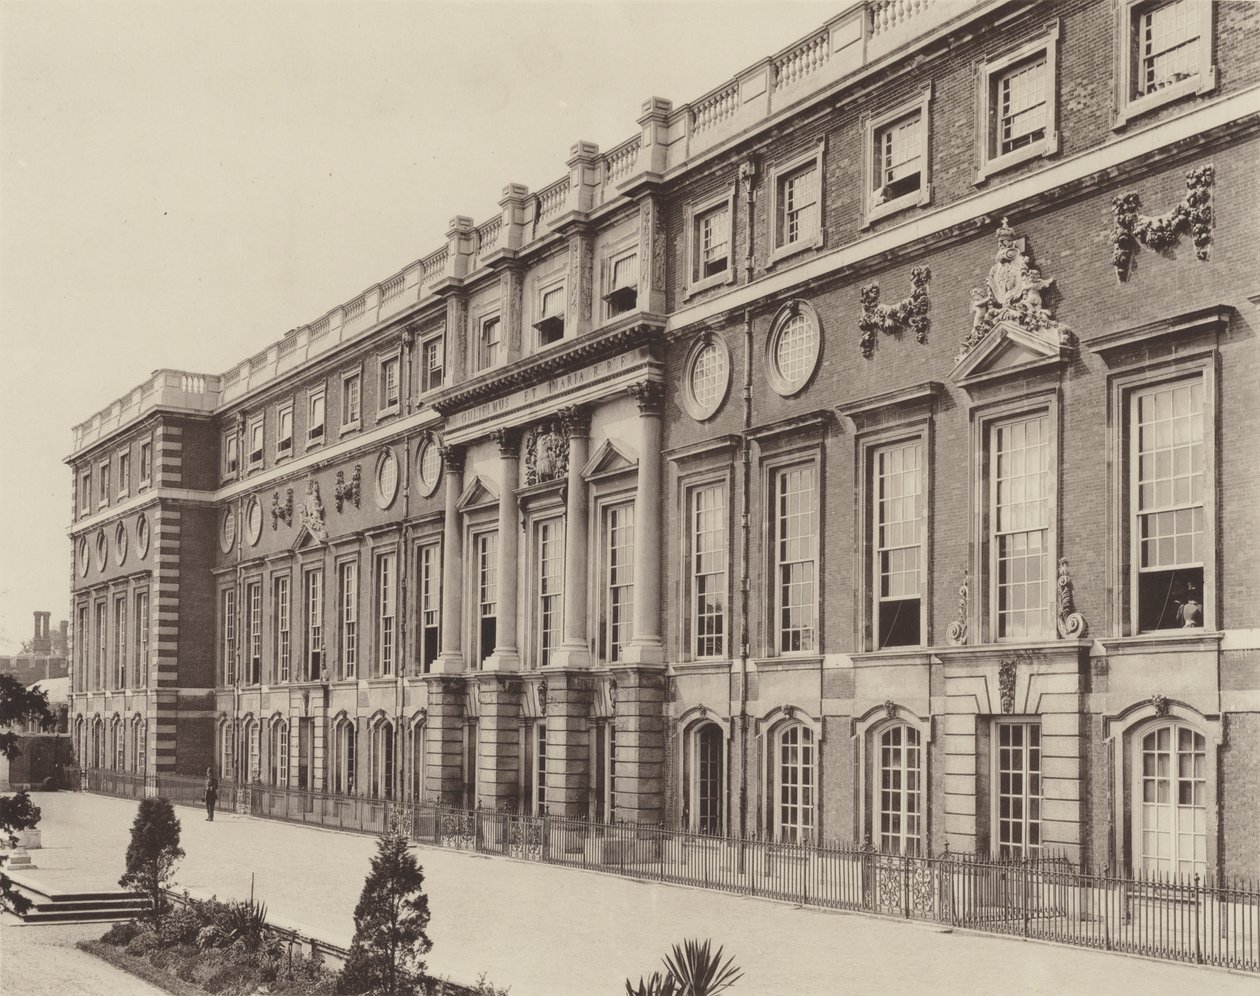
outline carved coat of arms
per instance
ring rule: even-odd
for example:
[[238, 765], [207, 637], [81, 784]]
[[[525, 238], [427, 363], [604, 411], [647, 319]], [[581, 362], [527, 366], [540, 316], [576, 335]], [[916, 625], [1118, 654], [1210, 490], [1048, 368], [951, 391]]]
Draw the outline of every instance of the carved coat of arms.
[[306, 494], [299, 507], [299, 521], [317, 541], [324, 543], [327, 539], [327, 531], [324, 520], [324, 512], [318, 484], [314, 480], [308, 481]]
[[1055, 320], [1043, 302], [1043, 293], [1054, 284], [1054, 278], [1044, 279], [1039, 269], [1031, 263], [1025, 251], [1025, 240], [1018, 238], [1004, 219], [997, 233], [998, 249], [984, 286], [971, 290], [972, 329], [964, 339], [958, 356], [959, 360], [984, 339], [1001, 323], [1010, 323], [1028, 331], [1056, 337], [1062, 345], [1075, 345], [1075, 338], [1070, 329]]
[[526, 469], [526, 484], [531, 485], [566, 477], [568, 470], [568, 440], [555, 423], [545, 423], [530, 432], [527, 440], [525, 457]]

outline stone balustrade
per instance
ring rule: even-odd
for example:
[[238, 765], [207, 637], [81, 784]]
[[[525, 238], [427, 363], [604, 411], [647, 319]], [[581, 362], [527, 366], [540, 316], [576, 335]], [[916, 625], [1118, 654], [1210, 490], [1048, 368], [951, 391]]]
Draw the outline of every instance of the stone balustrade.
[[[499, 243], [504, 239], [504, 214], [471, 228], [470, 219], [456, 218], [470, 227], [448, 233], [448, 243], [307, 325], [289, 332], [275, 345], [218, 378], [204, 378], [205, 390], [180, 389], [185, 397], [213, 397], [226, 404], [354, 335], [361, 334], [429, 295], [444, 279], [463, 277], [484, 267], [483, 259], [498, 248], [513, 248], [550, 235], [550, 222], [577, 208], [570, 191], [581, 193], [580, 202], [598, 207], [616, 200], [618, 187], [636, 174], [674, 170], [823, 90], [952, 21], [981, 16], [1013, 0], [867, 0], [849, 6], [821, 27], [739, 73], [690, 104], [673, 107], [668, 101], [652, 98], [660, 113], [658, 139], [645, 143], [645, 129], [601, 155], [591, 146], [594, 165], [594, 192], [587, 201], [588, 187], [574, 188], [572, 174], [550, 184], [515, 209], [521, 219], [512, 230], [510, 247]], [[133, 393], [74, 429], [76, 451], [100, 437], [101, 418], [114, 409], [133, 411], [146, 402]]]
[[221, 378], [217, 376], [169, 369], [157, 371], [147, 380], [107, 407], [72, 429], [73, 447], [76, 452], [97, 442], [131, 421], [137, 420], [156, 408], [167, 408], [199, 412], [212, 411], [221, 404]]

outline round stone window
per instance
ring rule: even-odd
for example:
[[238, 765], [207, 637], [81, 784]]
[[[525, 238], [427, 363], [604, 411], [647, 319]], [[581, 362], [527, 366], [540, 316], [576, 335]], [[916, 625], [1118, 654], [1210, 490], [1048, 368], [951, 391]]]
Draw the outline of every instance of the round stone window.
[[221, 533], [220, 537], [222, 550], [226, 553], [231, 551], [235, 544], [237, 523], [234, 510], [230, 508], [224, 511], [221, 524]]
[[773, 389], [782, 396], [794, 395], [802, 390], [817, 368], [820, 350], [820, 335], [817, 314], [811, 306], [801, 301], [793, 301], [785, 305], [775, 317], [767, 343], [766, 363], [768, 378]]
[[126, 527], [124, 521], [117, 524], [115, 535], [115, 558], [116, 562], [120, 567], [125, 561], [127, 552], [128, 542]]
[[261, 506], [256, 497], [251, 496], [246, 506], [245, 515], [245, 533], [250, 546], [257, 545], [261, 535], [263, 522], [263, 514]]
[[98, 570], [103, 570], [107, 564], [108, 544], [106, 535], [103, 529], [98, 532], [96, 542], [96, 564]]
[[78, 563], [80, 575], [86, 577], [90, 566], [90, 550], [88, 542], [85, 537], [79, 540], [78, 551]]
[[397, 493], [399, 483], [398, 466], [397, 458], [392, 449], [385, 449], [378, 459], [376, 471], [376, 502], [381, 509], [386, 508], [391, 505]]
[[136, 527], [137, 543], [137, 553], [140, 558], [146, 557], [149, 549], [150, 535], [147, 517], [142, 514], [137, 519]]
[[724, 402], [729, 388], [730, 374], [730, 363], [729, 352], [724, 340], [718, 336], [703, 336], [694, 344], [689, 352], [685, 367], [685, 388], [683, 392], [684, 407], [693, 419], [703, 421], [714, 415]]
[[438, 487], [442, 470], [442, 461], [440, 449], [436, 442], [430, 437], [421, 441], [417, 453], [417, 485], [422, 496], [427, 497], [432, 495]]

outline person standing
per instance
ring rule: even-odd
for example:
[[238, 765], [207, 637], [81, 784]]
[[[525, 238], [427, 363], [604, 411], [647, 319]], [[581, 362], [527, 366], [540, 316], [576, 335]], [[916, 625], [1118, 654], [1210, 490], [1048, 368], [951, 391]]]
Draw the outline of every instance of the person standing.
[[213, 768], [208, 768], [207, 770], [204, 794], [204, 799], [206, 807], [208, 821], [214, 821], [214, 811], [217, 798], [218, 781], [213, 772]]

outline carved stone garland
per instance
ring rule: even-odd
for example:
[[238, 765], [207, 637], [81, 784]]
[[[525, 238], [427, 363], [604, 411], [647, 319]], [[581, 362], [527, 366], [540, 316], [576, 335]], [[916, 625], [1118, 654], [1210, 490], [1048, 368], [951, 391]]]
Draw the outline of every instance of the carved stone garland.
[[1082, 614], [1076, 611], [1074, 603], [1073, 584], [1068, 571], [1068, 562], [1066, 558], [1060, 558], [1058, 567], [1057, 596], [1058, 603], [1057, 624], [1059, 635], [1066, 640], [1084, 637], [1088, 630], [1088, 625]]
[[959, 590], [958, 610], [956, 618], [947, 627], [946, 635], [948, 642], [952, 645], [966, 645], [968, 635], [968, 621], [969, 573], [965, 568]]
[[1115, 222], [1111, 235], [1113, 251], [1112, 262], [1120, 282], [1127, 281], [1140, 245], [1168, 256], [1188, 229], [1193, 239], [1196, 257], [1203, 262], [1207, 260], [1212, 240], [1213, 212], [1211, 204], [1211, 188], [1214, 182], [1214, 167], [1209, 164], [1190, 170], [1186, 175], [1187, 195], [1167, 213], [1154, 218], [1140, 214], [1141, 201], [1137, 192], [1129, 192], [1113, 198], [1112, 211]]
[[857, 323], [861, 333], [860, 344], [863, 356], [868, 359], [875, 353], [876, 333], [899, 334], [908, 329], [914, 332], [916, 343], [925, 344], [932, 320], [928, 316], [931, 306], [929, 287], [931, 276], [930, 269], [927, 265], [913, 268], [911, 272], [911, 294], [893, 305], [879, 305], [880, 291], [878, 284], [873, 283], [861, 288], [860, 295], [863, 312]]
[[1162, 718], [1167, 716], [1169, 711], [1169, 703], [1167, 698], [1162, 694], [1157, 694], [1153, 694], [1150, 701], [1157, 717]]
[[290, 486], [285, 492], [286, 497], [282, 503], [279, 490], [274, 492], [273, 496], [271, 512], [273, 531], [277, 529], [280, 521], [284, 521], [286, 525], [291, 525], [293, 516], [293, 490]]
[[998, 685], [1001, 709], [1003, 714], [1010, 714], [1014, 711], [1016, 676], [1016, 663], [1012, 660], [1004, 660], [999, 663], [998, 678]]
[[1054, 284], [1054, 278], [1044, 279], [1025, 251], [1025, 240], [1017, 237], [1004, 219], [997, 233], [998, 249], [984, 286], [971, 290], [972, 330], [965, 336], [955, 360], [960, 361], [1000, 324], [1009, 323], [1029, 332], [1056, 337], [1062, 346], [1076, 346], [1076, 338], [1071, 329], [1055, 320], [1043, 302], [1042, 294]]
[[525, 442], [526, 486], [567, 477], [569, 449], [567, 436], [558, 422], [548, 421], [540, 424], [530, 431]]
[[339, 470], [336, 475], [335, 500], [337, 512], [342, 513], [344, 501], [351, 501], [356, 508], [360, 508], [361, 476], [361, 464], [356, 464], [350, 479], [347, 483], [344, 477], [344, 472]]

